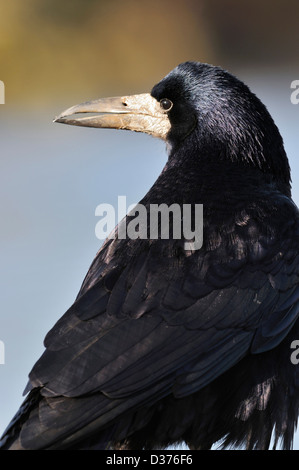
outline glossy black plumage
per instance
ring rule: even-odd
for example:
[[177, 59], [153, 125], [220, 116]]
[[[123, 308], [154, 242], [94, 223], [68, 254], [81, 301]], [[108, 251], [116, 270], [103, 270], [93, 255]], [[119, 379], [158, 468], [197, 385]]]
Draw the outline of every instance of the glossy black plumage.
[[245, 445], [250, 449], [268, 448], [271, 436], [274, 431], [274, 446], [281, 438], [282, 448], [291, 448], [298, 415], [299, 397], [299, 367], [291, 362], [291, 342], [299, 338], [299, 286], [298, 248], [299, 234], [298, 210], [291, 199], [289, 166], [280, 134], [265, 107], [240, 81], [221, 69], [204, 64], [189, 62], [179, 66], [153, 88], [152, 95], [158, 101], [166, 97], [174, 103], [169, 114], [171, 127], [168, 137], [169, 159], [160, 176], [141, 202], [147, 207], [151, 204], [204, 204], [204, 243], [201, 249], [191, 252], [184, 250], [184, 240], [106, 240], [92, 264], [75, 302], [48, 334], [45, 341], [46, 351], [30, 372], [30, 393], [2, 439], [2, 448], [54, 449], [109, 448], [156, 448], [183, 441], [193, 448], [208, 448], [221, 439], [224, 446]]

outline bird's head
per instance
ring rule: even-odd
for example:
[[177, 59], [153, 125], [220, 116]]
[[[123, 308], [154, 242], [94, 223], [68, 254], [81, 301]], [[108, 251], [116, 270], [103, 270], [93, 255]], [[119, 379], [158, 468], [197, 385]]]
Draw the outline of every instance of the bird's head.
[[[95, 100], [71, 107], [59, 115], [54, 121], [68, 124], [91, 127], [125, 129], [148, 133], [167, 141], [169, 150], [170, 158], [175, 159], [179, 155], [187, 159], [196, 159], [203, 164], [225, 161], [256, 168], [270, 176], [284, 193], [290, 195], [290, 171], [281, 136], [272, 118], [264, 105], [249, 89], [243, 82], [221, 68], [197, 62], [185, 62], [175, 68], [152, 89], [151, 93]], [[89, 113], [88, 117], [72, 117], [79, 113]]]

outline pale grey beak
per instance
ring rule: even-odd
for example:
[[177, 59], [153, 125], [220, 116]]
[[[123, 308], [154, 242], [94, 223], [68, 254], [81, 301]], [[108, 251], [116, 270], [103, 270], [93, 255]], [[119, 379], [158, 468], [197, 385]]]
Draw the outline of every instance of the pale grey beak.
[[[141, 94], [121, 97], [105, 98], [87, 102], [71, 107], [60, 114], [54, 121], [55, 122], [88, 127], [105, 128], [124, 129], [147, 133], [165, 140], [170, 129], [171, 125], [166, 111], [162, 109], [159, 102], [149, 94]], [[98, 114], [85, 117], [68, 117], [80, 113], [96, 113]]]

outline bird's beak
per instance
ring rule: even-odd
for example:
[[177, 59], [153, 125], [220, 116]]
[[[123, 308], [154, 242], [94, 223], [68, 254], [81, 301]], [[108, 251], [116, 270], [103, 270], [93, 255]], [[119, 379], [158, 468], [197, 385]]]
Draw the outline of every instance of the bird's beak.
[[[142, 94], [120, 97], [107, 98], [86, 102], [72, 107], [62, 112], [53, 122], [57, 122], [73, 125], [102, 128], [124, 129], [147, 133], [165, 140], [170, 128], [170, 122], [167, 114], [160, 106], [159, 102], [149, 94]], [[80, 113], [97, 113], [86, 117], [68, 117]]]

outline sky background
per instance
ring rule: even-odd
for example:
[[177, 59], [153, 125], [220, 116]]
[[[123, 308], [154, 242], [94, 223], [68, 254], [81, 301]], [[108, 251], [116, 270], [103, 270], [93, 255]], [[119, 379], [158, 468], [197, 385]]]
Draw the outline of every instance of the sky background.
[[[148, 1], [92, 0], [15, 0], [0, 4], [0, 79], [5, 83], [5, 104], [0, 105], [0, 218], [1, 222], [0, 241], [0, 339], [5, 345], [5, 364], [0, 364], [0, 434], [19, 407], [29, 371], [42, 352], [44, 336], [73, 302], [91, 262], [102, 242], [95, 237], [96, 206], [104, 202], [117, 206], [118, 195], [126, 195], [128, 205], [139, 201], [158, 176], [167, 159], [164, 143], [145, 135], [123, 131], [88, 129], [54, 124], [51, 120], [68, 106], [100, 97], [146, 92], [181, 61], [194, 60], [220, 65], [246, 82], [267, 106], [282, 134], [292, 170], [293, 198], [299, 205], [299, 175], [298, 148], [299, 106], [291, 103], [291, 82], [299, 78], [299, 33], [298, 26], [299, 2], [291, 0], [278, 1], [154, 0]], [[299, 438], [297, 433], [294, 448], [299, 450]]]

